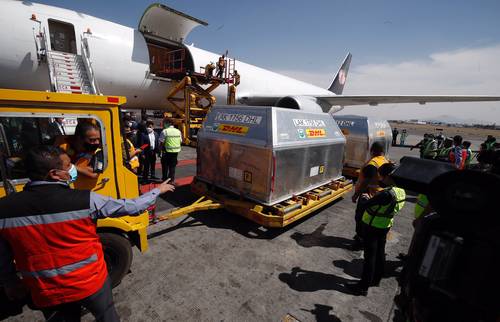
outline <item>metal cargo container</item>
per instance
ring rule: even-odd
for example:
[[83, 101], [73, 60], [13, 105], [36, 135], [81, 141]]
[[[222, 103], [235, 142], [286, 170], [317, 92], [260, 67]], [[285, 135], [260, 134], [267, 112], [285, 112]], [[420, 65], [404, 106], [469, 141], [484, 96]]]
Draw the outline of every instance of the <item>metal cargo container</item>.
[[346, 143], [344, 165], [348, 167], [357, 168], [361, 168], [370, 157], [370, 148], [373, 143], [379, 141], [384, 145], [387, 158], [389, 155], [389, 151], [392, 141], [392, 131], [389, 123], [385, 120], [377, 118], [363, 116], [349, 115], [339, 115], [333, 114], [333, 116], [341, 130], [345, 136], [347, 141]]
[[208, 114], [201, 129], [198, 133], [198, 151], [197, 178], [214, 185], [265, 205], [272, 205], [327, 183], [341, 176], [345, 139], [335, 121], [326, 113], [317, 113], [273, 107], [231, 106], [214, 106]]

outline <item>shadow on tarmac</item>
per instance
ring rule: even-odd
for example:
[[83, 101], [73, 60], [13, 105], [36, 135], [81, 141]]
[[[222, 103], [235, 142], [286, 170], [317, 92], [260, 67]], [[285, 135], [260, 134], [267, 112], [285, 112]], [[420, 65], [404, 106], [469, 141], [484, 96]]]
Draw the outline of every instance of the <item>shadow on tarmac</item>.
[[298, 245], [302, 246], [307, 248], [316, 246], [321, 247], [330, 247], [341, 248], [349, 250], [355, 250], [354, 240], [342, 237], [330, 236], [323, 234], [323, 232], [327, 224], [328, 223], [323, 223], [310, 234], [306, 234], [298, 232], [293, 233], [290, 237], [296, 241]]
[[[363, 259], [359, 258], [360, 259], [354, 259], [350, 262], [346, 260], [334, 260], [333, 263], [334, 266], [342, 269], [344, 273], [355, 278], [361, 278], [363, 263]], [[384, 271], [383, 278], [397, 277], [401, 274], [398, 269], [403, 266], [404, 263], [402, 261], [398, 261], [386, 260]]]
[[[290, 224], [283, 228], [266, 228], [243, 217], [224, 210], [201, 211], [188, 215], [178, 224], [172, 227], [150, 234], [147, 238], [154, 238], [174, 230], [181, 228], [191, 227], [200, 225], [204, 225], [211, 228], [230, 229], [248, 238], [257, 239], [273, 239], [295, 227], [304, 221], [342, 200], [342, 197], [327, 206], [316, 211]], [[157, 209], [157, 213], [161, 213], [169, 208], [176, 207], [184, 207], [196, 201], [199, 197], [191, 192], [189, 185], [177, 187], [174, 193], [168, 193], [161, 197], [163, 201], [163, 205]]]
[[320, 290], [334, 290], [346, 294], [355, 295], [351, 290], [346, 287], [346, 284], [353, 281], [353, 280], [348, 279], [331, 274], [324, 273], [304, 270], [298, 267], [293, 267], [290, 273], [283, 273], [279, 274], [278, 278], [292, 289], [301, 292], [312, 292]]
[[314, 304], [315, 308], [311, 310], [303, 309], [300, 310], [304, 311], [309, 312], [315, 317], [317, 322], [341, 322], [341, 319], [334, 315], [331, 315], [329, 312], [333, 310], [333, 307], [325, 305], [319, 304]]

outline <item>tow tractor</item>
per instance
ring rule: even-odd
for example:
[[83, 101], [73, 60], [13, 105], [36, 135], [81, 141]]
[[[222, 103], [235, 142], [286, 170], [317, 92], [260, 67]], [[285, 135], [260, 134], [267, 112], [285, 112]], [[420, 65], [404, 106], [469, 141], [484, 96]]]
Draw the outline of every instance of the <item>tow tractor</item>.
[[[20, 191], [28, 180], [22, 159], [29, 148], [36, 145], [54, 145], [60, 134], [53, 131], [55, 118], [66, 118], [79, 121], [91, 121], [99, 126], [101, 133], [101, 150], [93, 172], [100, 173], [95, 180], [81, 176], [73, 185], [75, 189], [89, 189], [100, 194], [117, 198], [133, 198], [139, 196], [139, 187], [137, 177], [128, 167], [129, 154], [123, 147], [123, 141], [120, 106], [126, 102], [125, 97], [89, 95], [78, 95], [63, 93], [0, 89], [0, 170], [1, 175], [0, 190], [0, 197]], [[272, 202], [262, 202], [250, 194], [236, 193], [220, 187], [216, 181], [210, 181], [205, 172], [211, 164], [218, 167], [200, 150], [208, 144], [199, 141], [204, 139], [202, 134], [198, 139], [198, 166], [199, 174], [192, 185], [192, 191], [200, 197], [197, 201], [158, 215], [159, 221], [172, 219], [198, 211], [212, 209], [223, 209], [243, 216], [261, 225], [268, 227], [283, 227], [310, 214], [340, 198], [352, 189], [352, 182], [340, 176], [333, 180], [323, 180], [319, 185], [315, 181], [331, 170], [340, 173], [342, 167], [323, 163], [306, 170], [309, 183], [315, 184], [313, 188], [302, 187], [295, 193], [289, 194], [280, 192], [279, 188], [301, 181], [298, 177], [280, 176], [278, 169], [294, 170], [279, 163], [290, 159], [280, 153], [290, 153], [291, 149], [277, 150], [269, 154], [264, 151], [269, 157], [274, 152], [275, 158], [266, 160], [274, 163], [274, 169], [266, 167], [271, 173], [258, 176], [257, 169], [250, 171], [246, 169], [240, 170], [232, 168], [229, 175], [246, 190], [244, 186], [261, 179], [271, 184], [270, 189], [275, 192]], [[117, 286], [130, 269], [133, 256], [131, 247], [136, 246], [142, 253], [148, 249], [147, 228], [150, 223], [150, 213], [147, 211], [137, 216], [101, 219], [97, 220], [97, 230], [102, 242], [106, 261], [113, 286]], [[318, 156], [319, 150], [315, 147], [309, 147], [309, 155]], [[244, 128], [236, 126], [226, 128], [227, 135], [231, 135], [231, 131]], [[309, 134], [323, 136], [326, 132], [316, 130]], [[335, 155], [344, 151], [340, 149], [322, 157]], [[64, 136], [71, 137], [74, 133], [67, 131]], [[253, 133], [250, 124], [247, 129], [249, 134]], [[304, 135], [309, 135], [308, 129], [303, 129]], [[254, 151], [248, 154], [257, 155]], [[332, 162], [326, 158], [324, 162]], [[255, 111], [265, 111], [259, 108]]]
[[[136, 175], [127, 168], [124, 162], [127, 156], [122, 147], [123, 142], [121, 133], [120, 106], [126, 102], [125, 97], [68, 94], [48, 92], [0, 89], [0, 158], [2, 182], [0, 184], [0, 197], [22, 190], [28, 180], [23, 162], [23, 157], [29, 148], [36, 145], [53, 145], [58, 137], [53, 130], [54, 118], [66, 118], [81, 121], [90, 119], [100, 127], [102, 143], [101, 166], [94, 170], [99, 173], [98, 178], [92, 179], [81, 176], [74, 184], [75, 189], [89, 189], [103, 195], [118, 198], [133, 198], [139, 196], [139, 188]], [[106, 261], [113, 287], [117, 285], [128, 272], [133, 258], [132, 246], [136, 246], [142, 253], [148, 249], [147, 232], [149, 221], [148, 211], [139, 215], [97, 220], [97, 230], [102, 242]], [[66, 136], [70, 137], [74, 134], [68, 131]]]

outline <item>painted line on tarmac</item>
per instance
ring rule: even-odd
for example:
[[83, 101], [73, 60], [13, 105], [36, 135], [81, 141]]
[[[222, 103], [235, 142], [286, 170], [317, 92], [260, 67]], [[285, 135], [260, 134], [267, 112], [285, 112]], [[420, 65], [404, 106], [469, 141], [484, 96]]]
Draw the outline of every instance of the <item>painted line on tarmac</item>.
[[[195, 165], [196, 163], [196, 159], [188, 159], [186, 160], [179, 160], [177, 166], [178, 167], [182, 167], [191, 165]], [[155, 169], [161, 169], [161, 162], [157, 162], [155, 165]]]

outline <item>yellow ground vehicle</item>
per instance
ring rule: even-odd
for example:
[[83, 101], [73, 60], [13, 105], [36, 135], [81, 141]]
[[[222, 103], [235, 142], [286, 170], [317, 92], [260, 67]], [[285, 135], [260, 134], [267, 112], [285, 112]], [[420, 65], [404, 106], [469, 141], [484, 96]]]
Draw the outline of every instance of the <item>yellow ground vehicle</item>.
[[[23, 153], [32, 146], [42, 144], [54, 144], [56, 136], [53, 125], [55, 118], [65, 118], [67, 126], [64, 137], [71, 137], [75, 124], [84, 119], [91, 119], [100, 126], [103, 157], [103, 169], [96, 180], [80, 176], [74, 187], [78, 189], [90, 189], [100, 194], [117, 198], [134, 198], [140, 194], [136, 176], [124, 164], [120, 120], [120, 105], [125, 103], [125, 97], [82, 95], [29, 91], [0, 89], [0, 160], [2, 164], [2, 181], [0, 185], [0, 198], [6, 195], [6, 186], [13, 186], [18, 192], [28, 181], [23, 165]], [[143, 253], [148, 247], [146, 230], [149, 223], [148, 213], [146, 212], [138, 216], [131, 216], [104, 219], [97, 222], [98, 230], [104, 249], [106, 260], [113, 285], [117, 285], [128, 271], [132, 261], [132, 246], [137, 246]]]
[[161, 221], [174, 219], [194, 212], [201, 211], [219, 209], [225, 209], [229, 212], [237, 214], [265, 227], [274, 228], [282, 228], [310, 214], [319, 209], [328, 205], [341, 198], [347, 193], [352, 190], [353, 185], [351, 180], [341, 178], [336, 180], [271, 206], [266, 206], [240, 197], [234, 194], [229, 193], [200, 181], [194, 180], [191, 186], [191, 190], [200, 197], [196, 202], [184, 207], [170, 209], [163, 213], [157, 215], [157, 220]]

